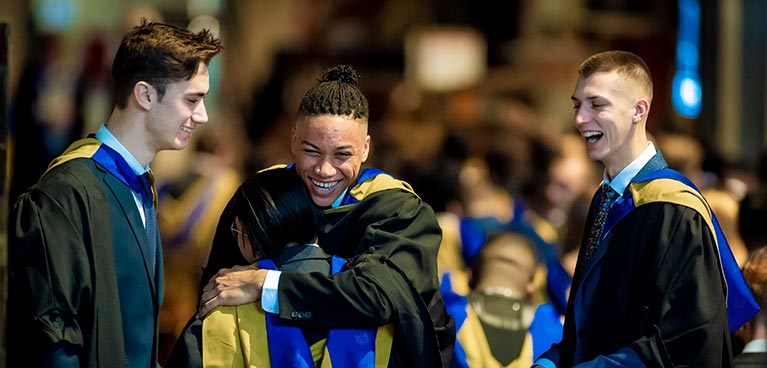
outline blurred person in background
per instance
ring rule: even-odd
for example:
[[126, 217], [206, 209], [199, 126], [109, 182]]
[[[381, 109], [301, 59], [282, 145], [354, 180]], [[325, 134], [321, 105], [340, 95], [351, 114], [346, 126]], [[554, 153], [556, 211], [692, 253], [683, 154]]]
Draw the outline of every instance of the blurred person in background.
[[39, 35], [35, 41], [34, 53], [22, 72], [11, 110], [10, 132], [14, 138], [13, 171], [10, 184], [9, 203], [12, 203], [45, 172], [50, 161], [62, 153], [70, 143], [83, 137], [83, 119], [77, 119], [75, 102], [76, 76], [71, 73], [64, 54], [64, 38], [61, 34], [48, 33]]
[[179, 150], [185, 148], [196, 126], [208, 121], [204, 101], [209, 89], [208, 63], [223, 47], [207, 30], [195, 33], [173, 26], [144, 20], [123, 37], [112, 66], [113, 93], [115, 105], [110, 116], [95, 134], [74, 143], [53, 162], [36, 184], [20, 196], [11, 214], [9, 227], [8, 366], [54, 366], [61, 367], [130, 366], [157, 367], [159, 312], [163, 294], [163, 261], [155, 211], [156, 198], [149, 165], [160, 150]]
[[751, 291], [760, 305], [761, 311], [758, 313], [739, 330], [737, 336], [741, 338], [745, 344], [741, 353], [735, 356], [734, 361], [734, 367], [739, 368], [750, 368], [767, 367], [767, 250], [767, 246], [762, 246], [754, 250], [743, 268], [743, 273]]
[[[188, 155], [181, 161], [162, 162], [167, 156], [157, 158], [152, 165], [166, 175], [156, 177], [158, 198], [157, 222], [161, 234], [165, 264], [165, 280], [166, 290], [160, 316], [160, 333], [161, 345], [159, 359], [163, 364], [175, 340], [192, 314], [197, 310], [197, 294], [201, 272], [214, 236], [219, 217], [230, 198], [242, 181], [240, 166], [242, 143], [237, 140], [243, 138], [241, 129], [236, 129], [236, 122], [220, 119], [196, 129], [193, 143], [194, 149], [185, 151]], [[175, 175], [167, 175], [174, 170], [167, 165], [174, 165], [183, 171]]]
[[548, 303], [539, 304], [534, 301], [534, 296], [539, 286], [534, 279], [541, 266], [533, 242], [520, 234], [504, 231], [491, 233], [471, 266], [470, 292], [465, 296], [450, 293], [450, 288], [443, 289], [449, 312], [455, 317], [458, 328], [453, 366], [462, 367], [529, 367], [533, 360], [561, 338], [562, 326], [559, 313]]
[[545, 218], [557, 229], [558, 237], [558, 243], [561, 244], [564, 236], [568, 214], [579, 196], [586, 194], [591, 195], [591, 190], [598, 185], [601, 179], [600, 167], [594, 161], [590, 160], [583, 147], [580, 136], [575, 134], [565, 134], [560, 138], [561, 148], [558, 155], [553, 160], [548, 169], [548, 180], [546, 181], [545, 194], [549, 206], [544, 213]]
[[746, 247], [750, 253], [759, 248], [767, 245], [767, 214], [767, 189], [763, 187], [757, 188], [751, 191], [744, 196], [739, 203], [738, 214], [738, 230], [744, 242]]
[[738, 264], [743, 265], [748, 257], [748, 252], [738, 231], [738, 220], [737, 216], [739, 204], [737, 195], [731, 191], [718, 176], [706, 172], [703, 168], [703, 163], [705, 156], [705, 152], [700, 141], [691, 135], [679, 133], [664, 133], [656, 135], [655, 141], [658, 145], [658, 149], [662, 152], [670, 168], [676, 170], [689, 179], [701, 192], [719, 221], [721, 227]]

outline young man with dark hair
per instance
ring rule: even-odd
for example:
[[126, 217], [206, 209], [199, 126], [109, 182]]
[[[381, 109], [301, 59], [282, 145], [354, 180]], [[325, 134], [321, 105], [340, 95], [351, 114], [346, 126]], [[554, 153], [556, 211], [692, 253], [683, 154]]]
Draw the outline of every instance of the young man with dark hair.
[[158, 367], [158, 318], [163, 292], [163, 260], [155, 213], [155, 196], [149, 164], [160, 150], [179, 150], [186, 147], [195, 127], [208, 121], [204, 101], [209, 89], [208, 63], [222, 48], [219, 40], [206, 30], [196, 33], [170, 25], [144, 21], [124, 36], [113, 62], [112, 73], [115, 106], [109, 118], [95, 134], [73, 143], [61, 156], [55, 159], [37, 183], [20, 196], [10, 217], [9, 235], [8, 366], [55, 366], [59, 367], [120, 366]]

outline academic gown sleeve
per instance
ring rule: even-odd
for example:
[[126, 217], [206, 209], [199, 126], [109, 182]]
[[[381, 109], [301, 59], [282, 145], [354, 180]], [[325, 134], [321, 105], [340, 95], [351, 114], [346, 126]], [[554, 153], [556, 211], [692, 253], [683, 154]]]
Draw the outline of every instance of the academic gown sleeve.
[[[111, 217], [103, 215], [111, 212], [103, 188], [102, 177], [93, 173], [100, 172], [90, 160], [73, 160], [50, 171], [31, 189], [19, 197], [9, 217], [9, 263], [7, 345], [9, 366], [35, 366], [37, 360], [52, 359], [58, 364], [67, 365], [57, 359], [63, 357], [68, 363], [74, 350], [82, 365], [91, 365], [106, 361], [113, 362], [116, 367], [122, 366], [125, 355], [117, 283], [115, 271]], [[111, 337], [107, 339], [103, 334], [108, 332]], [[55, 350], [58, 355], [50, 355]]]
[[[650, 247], [643, 249], [646, 255], [640, 259], [650, 261], [650, 267], [645, 275], [658, 275], [654, 278], [645, 279], [643, 285], [649, 297], [642, 303], [639, 318], [644, 335], [630, 344], [649, 365], [704, 367], [727, 367], [731, 365], [731, 355], [725, 296], [725, 288], [718, 249], [712, 231], [699, 213], [687, 207], [665, 203], [647, 205], [648, 214], [636, 219], [647, 224], [635, 226], [636, 232], [637, 243]], [[651, 250], [651, 244], [657, 244], [657, 249]]]
[[[11, 218], [9, 257], [10, 265], [9, 296], [9, 326], [13, 334], [8, 342], [13, 346], [15, 341], [19, 342], [19, 349], [25, 349], [23, 345], [34, 346], [37, 353], [31, 358], [52, 359], [60, 364], [71, 359], [59, 354], [51, 355], [53, 351], [63, 352], [68, 344], [76, 349], [82, 349], [84, 342], [82, 329], [87, 327], [80, 324], [80, 313], [87, 313], [91, 302], [87, 294], [83, 292], [91, 287], [87, 253], [83, 243], [82, 229], [71, 220], [88, 214], [72, 213], [46, 193], [38, 191], [22, 194], [17, 202]], [[13, 354], [19, 352], [12, 347], [9, 352]]]
[[[280, 278], [279, 295], [280, 317], [284, 320], [300, 321], [302, 325], [312, 325], [328, 327], [372, 327], [390, 323], [395, 323], [395, 350], [405, 352], [399, 356], [404, 359], [423, 359], [424, 366], [438, 366], [440, 361], [438, 352], [454, 342], [455, 331], [444, 311], [444, 304], [438, 289], [436, 257], [441, 238], [441, 232], [432, 209], [411, 192], [396, 189], [374, 193], [345, 213], [338, 214], [328, 213], [329, 221], [333, 224], [319, 242], [327, 252], [348, 257], [350, 269], [330, 277], [316, 273], [306, 274], [283, 272]], [[419, 356], [418, 351], [438, 353], [431, 356]], [[397, 340], [403, 345], [397, 347]]]

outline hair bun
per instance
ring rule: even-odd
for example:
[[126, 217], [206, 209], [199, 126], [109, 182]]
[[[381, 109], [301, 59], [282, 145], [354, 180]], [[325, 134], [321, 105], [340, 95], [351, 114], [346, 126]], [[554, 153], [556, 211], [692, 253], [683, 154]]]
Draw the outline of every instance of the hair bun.
[[339, 65], [332, 68], [326, 70], [319, 82], [328, 82], [337, 81], [355, 86], [357, 86], [359, 82], [360, 77], [352, 67], [347, 65]]

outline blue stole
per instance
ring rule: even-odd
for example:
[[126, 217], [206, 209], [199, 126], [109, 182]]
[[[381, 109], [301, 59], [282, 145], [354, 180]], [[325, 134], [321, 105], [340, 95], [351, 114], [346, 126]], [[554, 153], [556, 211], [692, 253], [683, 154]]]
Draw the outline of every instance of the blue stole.
[[148, 200], [151, 195], [153, 200], [156, 201], [152, 193], [146, 193], [141, 184], [137, 175], [121, 155], [116, 151], [107, 145], [102, 143], [99, 146], [98, 150], [93, 154], [92, 159], [99, 163], [122, 182], [129, 186], [134, 192], [138, 194], [142, 202]]
[[[285, 367], [303, 368], [315, 367], [311, 351], [300, 327], [283, 325], [278, 315], [265, 312], [267, 335], [270, 357], [272, 367]], [[377, 329], [362, 330], [352, 329], [330, 329], [326, 345], [327, 351], [330, 356], [323, 359], [329, 359], [333, 366], [344, 367], [375, 367], [375, 344]], [[331, 262], [331, 274], [341, 271], [345, 265], [345, 259], [333, 256]], [[277, 270], [276, 266], [270, 259], [262, 259], [257, 261], [259, 269]]]
[[[387, 175], [391, 176], [391, 175], [379, 169], [375, 168], [366, 168], [358, 177], [354, 185], [350, 186], [350, 189], [359, 184], [380, 174]], [[355, 204], [361, 201], [349, 194], [348, 189], [345, 197], [341, 203], [340, 206]]]
[[[726, 300], [729, 329], [732, 334], [739, 329], [743, 324], [751, 319], [760, 309], [753, 296], [745, 280], [730, 248], [726, 238], [713, 211], [711, 211], [711, 215], [718, 246], [719, 255], [723, 270], [727, 293]], [[613, 205], [605, 222], [604, 234], [608, 233], [617, 223], [635, 207], [629, 185], [621, 196]], [[657, 179], [670, 179], [678, 181], [699, 192], [698, 188], [687, 178], [675, 170], [666, 167], [644, 174], [640, 172], [630, 183], [636, 183], [649, 181]], [[599, 199], [595, 197], [595, 201]]]
[[[447, 314], [453, 316], [455, 323], [455, 328], [456, 334], [460, 330], [468, 315], [467, 310], [468, 298], [455, 292], [452, 288], [452, 284], [449, 273], [444, 273], [440, 285], [440, 289], [446, 309]], [[456, 337], [453, 354], [453, 366], [468, 368], [467, 357], [466, 353]]]
[[563, 325], [560, 319], [561, 316], [552, 303], [545, 303], [538, 306], [536, 309], [533, 320], [528, 330], [533, 338], [533, 362], [537, 359], [545, 352], [551, 348], [552, 344], [561, 342], [563, 332]]

